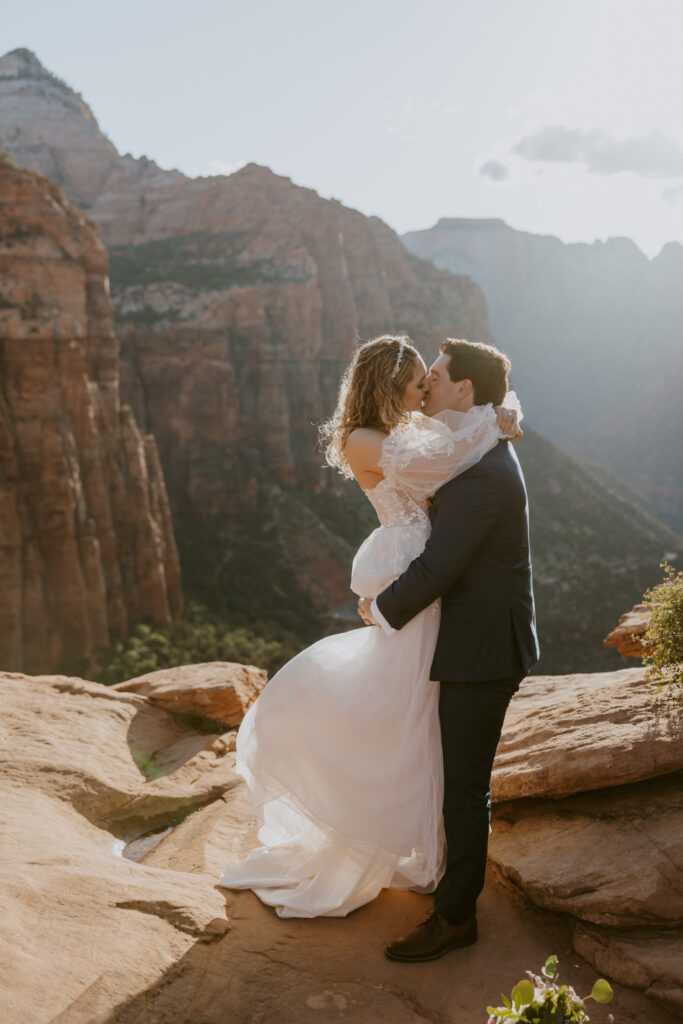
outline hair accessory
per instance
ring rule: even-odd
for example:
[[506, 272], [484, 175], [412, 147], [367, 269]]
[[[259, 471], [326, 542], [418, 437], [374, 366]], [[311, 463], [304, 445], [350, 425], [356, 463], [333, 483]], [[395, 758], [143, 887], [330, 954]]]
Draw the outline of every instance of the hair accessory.
[[399, 371], [402, 358], [404, 350], [406, 345], [405, 341], [401, 340], [397, 357], [393, 370], [391, 375], [392, 379], [395, 378]]

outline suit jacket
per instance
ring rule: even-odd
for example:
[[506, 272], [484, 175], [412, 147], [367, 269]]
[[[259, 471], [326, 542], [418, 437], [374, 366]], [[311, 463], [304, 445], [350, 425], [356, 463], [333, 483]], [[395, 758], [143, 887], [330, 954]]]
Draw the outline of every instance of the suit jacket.
[[529, 546], [528, 502], [522, 470], [510, 443], [501, 440], [480, 462], [439, 489], [434, 496], [431, 510], [432, 530], [424, 551], [377, 599], [378, 608], [389, 623], [398, 630], [437, 598], [442, 597], [441, 622], [431, 672], [433, 680], [477, 682], [528, 672], [539, 657]]

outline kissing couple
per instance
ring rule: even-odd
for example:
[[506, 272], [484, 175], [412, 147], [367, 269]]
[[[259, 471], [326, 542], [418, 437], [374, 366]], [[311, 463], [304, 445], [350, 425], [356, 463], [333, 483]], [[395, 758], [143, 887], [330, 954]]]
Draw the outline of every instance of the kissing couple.
[[367, 627], [325, 637], [296, 656], [274, 675], [243, 720], [237, 739], [237, 769], [248, 785], [260, 822], [259, 847], [221, 873], [220, 886], [251, 889], [282, 917], [344, 916], [391, 886], [435, 893], [434, 912], [411, 933], [385, 949], [388, 958], [405, 962], [432, 960], [477, 940], [476, 902], [484, 883], [490, 819], [490, 777], [508, 703], [538, 657], [529, 545], [527, 496], [522, 471], [508, 439], [521, 438], [519, 403], [508, 387], [510, 363], [495, 347], [461, 340], [446, 339], [430, 371], [408, 337], [381, 336], [359, 347], [342, 379], [335, 413], [321, 428], [327, 462], [358, 483], [374, 507], [381, 525], [363, 542], [353, 561], [351, 584]]

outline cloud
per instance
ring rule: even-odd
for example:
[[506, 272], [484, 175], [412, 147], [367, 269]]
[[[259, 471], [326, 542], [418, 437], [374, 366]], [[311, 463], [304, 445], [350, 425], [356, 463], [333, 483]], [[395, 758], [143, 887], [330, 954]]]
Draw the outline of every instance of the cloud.
[[569, 129], [562, 126], [546, 126], [536, 133], [522, 138], [511, 151], [529, 161], [555, 163], [584, 163], [590, 173], [606, 175], [624, 172], [631, 172], [645, 178], [666, 178], [683, 176], [683, 148], [673, 139], [663, 135], [653, 133], [637, 138], [619, 140], [602, 130]]
[[500, 182], [505, 180], [510, 176], [507, 167], [498, 160], [490, 159], [480, 166], [479, 172], [481, 176], [486, 177], [496, 182]]
[[662, 192], [662, 198], [668, 203], [672, 205], [683, 201], [683, 185], [664, 188]]

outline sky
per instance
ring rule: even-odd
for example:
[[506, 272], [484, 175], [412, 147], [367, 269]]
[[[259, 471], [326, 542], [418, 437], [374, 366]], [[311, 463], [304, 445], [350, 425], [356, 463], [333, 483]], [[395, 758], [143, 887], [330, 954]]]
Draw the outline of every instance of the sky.
[[229, 173], [252, 160], [369, 215], [376, 214], [400, 232], [429, 227], [441, 217], [499, 217], [515, 228], [575, 242], [629, 236], [651, 257], [670, 239], [683, 243], [683, 59], [683, 0], [405, 0], [182, 0], [119, 0], [112, 6], [85, 0], [0, 0], [0, 53], [22, 46], [32, 49], [44, 65], [81, 93], [116, 148], [191, 174]]

